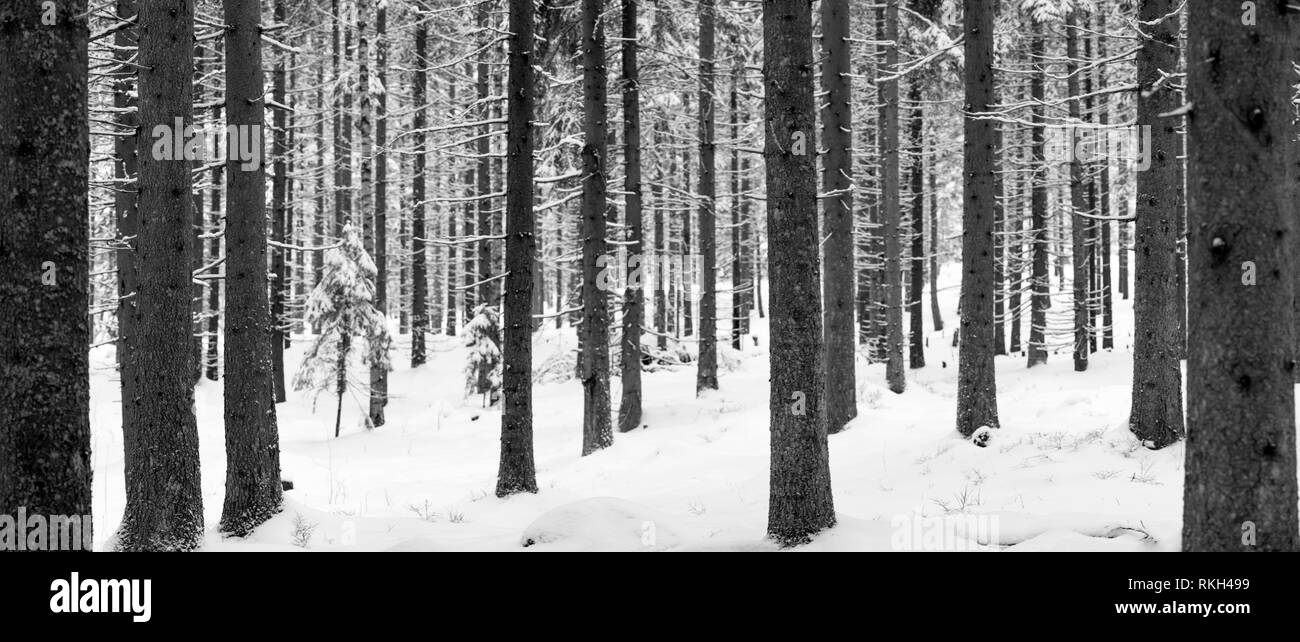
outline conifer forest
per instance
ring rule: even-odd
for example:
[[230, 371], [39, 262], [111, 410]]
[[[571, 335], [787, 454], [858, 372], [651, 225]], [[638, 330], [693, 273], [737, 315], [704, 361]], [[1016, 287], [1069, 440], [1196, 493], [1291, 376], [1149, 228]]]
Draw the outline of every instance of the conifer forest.
[[0, 0], [0, 550], [191, 551], [908, 551], [1300, 551], [1295, 396], [1300, 370], [1300, 7], [1286, 3], [1195, 0]]

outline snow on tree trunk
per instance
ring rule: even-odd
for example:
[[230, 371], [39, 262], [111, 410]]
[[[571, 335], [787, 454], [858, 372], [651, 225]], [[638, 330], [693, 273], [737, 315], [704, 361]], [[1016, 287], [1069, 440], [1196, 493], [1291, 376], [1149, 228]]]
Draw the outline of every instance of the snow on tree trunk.
[[241, 153], [228, 155], [226, 166], [227, 211], [225, 232], [227, 243], [224, 408], [226, 459], [226, 491], [220, 525], [221, 532], [243, 537], [280, 510], [282, 500], [276, 403], [274, 353], [282, 336], [275, 328], [267, 296], [267, 220], [265, 208], [266, 176], [263, 132], [266, 112], [260, 99], [265, 92], [261, 50], [261, 6], [242, 0], [225, 0], [226, 86], [228, 123], [239, 132], [228, 143]]
[[[627, 237], [627, 255], [637, 263], [621, 266], [638, 275], [644, 275], [647, 269], [644, 257], [642, 212], [640, 94], [637, 55], [637, 0], [622, 0], [622, 56], [624, 133], [625, 143], [625, 222]], [[624, 293], [624, 302], [620, 356], [620, 374], [622, 394], [619, 406], [618, 427], [620, 432], [627, 432], [639, 426], [641, 421], [641, 342], [644, 311], [644, 278], [629, 278]]]
[[85, 0], [61, 0], [53, 6], [59, 19], [56, 25], [43, 24], [40, 3], [7, 3], [0, 11], [0, 124], [0, 219], [0, 379], [0, 513], [12, 526], [21, 507], [30, 515], [91, 515], [91, 434], [89, 416], [89, 240], [88, 201], [89, 131], [87, 117], [88, 35]]
[[[969, 436], [982, 427], [995, 428], [999, 426], [993, 345], [993, 321], [994, 275], [993, 254], [995, 143], [995, 122], [966, 116], [964, 120], [962, 277], [960, 300], [960, 335], [957, 414], [956, 427], [962, 435]], [[994, 80], [992, 68], [994, 0], [964, 0], [965, 14], [965, 104], [970, 113], [987, 112], [992, 101]]]
[[532, 405], [532, 314], [536, 244], [534, 235], [533, 164], [533, 131], [532, 122], [535, 94], [533, 9], [531, 0], [509, 0], [509, 57], [506, 156], [506, 175], [505, 268], [507, 272], [503, 304], [504, 320], [503, 347], [501, 447], [496, 492], [498, 497], [524, 492], [537, 493], [533, 448]]
[[770, 479], [767, 534], [783, 546], [808, 542], [813, 535], [835, 524], [828, 455], [827, 430], [823, 389], [823, 368], [817, 196], [811, 4], [784, 0], [763, 0], [763, 20], [765, 141], [764, 154], [767, 184], [767, 213], [769, 244], [781, 250], [769, 253], [770, 295]]
[[718, 388], [717, 372], [716, 227], [716, 154], [715, 131], [716, 117], [714, 96], [715, 84], [715, 27], [716, 11], [715, 0], [701, 0], [698, 4], [700, 25], [699, 40], [699, 63], [698, 120], [700, 164], [698, 202], [699, 245], [701, 261], [698, 356], [696, 386], [697, 393]]
[[129, 353], [122, 376], [136, 378], [136, 397], [123, 401], [134, 406], [130, 414], [136, 423], [123, 426], [127, 504], [118, 534], [118, 547], [128, 551], [187, 550], [199, 547], [203, 525], [198, 436], [194, 410], [191, 296], [192, 276], [193, 212], [191, 166], [181, 149], [173, 149], [164, 138], [183, 134], [174, 131], [179, 121], [183, 127], [190, 125], [193, 84], [193, 1], [183, 0], [171, 4], [141, 3], [139, 7], [139, 119], [141, 130], [138, 165], [140, 227], [137, 239], [137, 285], [134, 327], [142, 338]]
[[583, 183], [582, 199], [583, 233], [582, 299], [583, 303], [582, 325], [579, 330], [581, 345], [579, 375], [584, 387], [584, 420], [582, 454], [586, 455], [612, 445], [611, 404], [609, 382], [609, 319], [607, 296], [598, 283], [598, 259], [606, 258], [607, 162], [606, 77], [604, 32], [600, 15], [603, 9], [602, 0], [582, 0], [582, 31], [584, 106]]
[[1178, 37], [1177, 0], [1145, 0], [1139, 8], [1139, 19], [1151, 23], [1146, 30], [1149, 36], [1137, 54], [1137, 80], [1141, 89], [1136, 99], [1138, 125], [1148, 127], [1151, 133], [1148, 153], [1151, 167], [1136, 173], [1136, 215], [1134, 227], [1134, 317], [1132, 402], [1128, 428], [1149, 448], [1162, 448], [1181, 439], [1185, 435], [1176, 300], [1177, 274], [1178, 211], [1182, 206], [1182, 189], [1177, 168], [1180, 144], [1177, 119], [1159, 116], [1179, 108], [1180, 95], [1162, 79], [1178, 65]]

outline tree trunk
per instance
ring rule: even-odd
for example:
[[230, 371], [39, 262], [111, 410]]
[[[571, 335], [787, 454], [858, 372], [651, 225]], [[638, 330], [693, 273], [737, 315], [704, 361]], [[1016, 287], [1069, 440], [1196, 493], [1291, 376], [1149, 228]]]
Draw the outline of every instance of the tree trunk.
[[1121, 299], [1129, 300], [1129, 255], [1132, 235], [1129, 221], [1123, 219], [1128, 215], [1127, 198], [1121, 198], [1117, 200], [1118, 255], [1118, 286]]
[[[731, 197], [730, 201], [731, 253], [731, 345], [733, 350], [742, 351], [742, 337], [746, 330], [744, 322], [749, 317], [744, 289], [749, 287], [747, 273], [746, 246], [742, 240], [742, 230], [748, 219], [743, 217], [742, 195], [745, 190], [741, 186], [740, 148], [738, 143], [740, 139], [739, 104], [739, 79], [743, 71], [742, 63], [736, 62], [732, 68], [729, 98], [729, 137], [733, 141], [729, 161]], [[733, 34], [730, 44], [733, 52], [740, 50], [737, 36]]]
[[[286, 268], [285, 248], [273, 246], [269, 248], [272, 278], [270, 285], [271, 343], [272, 373], [275, 403], [286, 401], [284, 351], [287, 337], [285, 311]], [[279, 108], [273, 108], [272, 154], [274, 159], [272, 186], [272, 242], [286, 243], [287, 221], [287, 185], [288, 175], [287, 164], [289, 148], [287, 143], [286, 110]], [[283, 52], [276, 52], [273, 76], [273, 101], [279, 105], [286, 105], [286, 71]], [[273, 14], [275, 23], [285, 23], [284, 0], [275, 0]]]
[[534, 49], [533, 0], [509, 0], [509, 57], [507, 135], [505, 260], [507, 273], [503, 306], [503, 344], [501, 450], [496, 491], [498, 497], [524, 492], [537, 493], [533, 452], [532, 407], [532, 296], [535, 247], [533, 213], [533, 159], [532, 118], [535, 86], [532, 55]]
[[[668, 269], [669, 263], [667, 251], [669, 246], [666, 239], [666, 233], [670, 231], [665, 225], [665, 212], [662, 184], [665, 178], [660, 170], [656, 172], [656, 179], [651, 186], [651, 200], [654, 210], [655, 248], [655, 280], [656, 286], [654, 294], [654, 318], [657, 346], [660, 351], [667, 350], [668, 297], [666, 292], [670, 276]], [[653, 137], [656, 149], [660, 149], [663, 136], [663, 124], [661, 119], [655, 122]], [[655, 166], [657, 170], [660, 166], [656, 161]]]
[[[175, 125], [190, 123], [193, 64], [193, 6], [191, 0], [182, 0], [165, 7], [151, 2], [139, 4], [139, 118], [143, 134], [138, 151], [140, 227], [137, 238], [137, 268], [139, 278], [133, 327], [142, 339], [129, 352], [123, 375], [135, 379], [135, 397], [123, 401], [133, 406], [129, 413], [136, 423], [123, 426], [127, 503], [118, 536], [118, 547], [127, 551], [188, 550], [199, 547], [203, 525], [198, 443], [192, 382], [191, 319], [191, 247], [195, 240], [192, 231], [191, 169], [181, 150], [168, 149], [161, 139], [177, 134]], [[261, 295], [265, 301], [265, 263]], [[269, 340], [265, 334], [255, 338], [264, 344]], [[228, 326], [233, 316], [228, 304]], [[227, 274], [235, 272], [228, 262]]]
[[[88, 313], [90, 269], [88, 200], [90, 151], [87, 115], [88, 31], [85, 19], [86, 0], [59, 0], [54, 9], [59, 19], [55, 25], [42, 24], [42, 4], [12, 2], [0, 10], [0, 97], [0, 199], [4, 222], [0, 232], [0, 286], [5, 302], [0, 308], [0, 463], [0, 515], [14, 521], [20, 508], [30, 515], [80, 516], [81, 541], [68, 543], [76, 548], [91, 541], [91, 446], [88, 348], [91, 336]], [[187, 371], [172, 382], [180, 388], [189, 384]], [[188, 362], [188, 349], [172, 356]], [[188, 334], [188, 319], [178, 328]]]
[[698, 112], [700, 165], [698, 202], [699, 243], [702, 262], [702, 272], [700, 285], [699, 333], [696, 389], [698, 394], [705, 390], [718, 389], [716, 334], [717, 319], [716, 282], [716, 227], [715, 222], [716, 194], [715, 113], [713, 96], [715, 83], [715, 33], [714, 24], [716, 11], [715, 0], [700, 0], [698, 7], [700, 23], [699, 62], [699, 108]]
[[[622, 43], [623, 106], [625, 149], [625, 174], [624, 179], [626, 240], [629, 263], [623, 267], [638, 274], [645, 270], [642, 237], [642, 204], [639, 87], [637, 52], [637, 0], [622, 0]], [[624, 305], [622, 321], [621, 376], [622, 397], [620, 402], [618, 423], [620, 432], [627, 432], [639, 426], [641, 421], [641, 342], [644, 299], [642, 279], [629, 277], [624, 294]]]
[[[968, 117], [964, 119], [963, 176], [967, 177], [964, 184], [961, 300], [957, 419], [957, 430], [967, 437], [981, 427], [999, 427], [993, 344], [993, 325], [994, 267], [992, 259], [994, 221], [995, 123], [991, 120]], [[969, 112], [980, 113], [988, 111], [993, 97], [993, 0], [964, 0], [965, 16], [965, 103]]]
[[924, 323], [925, 248], [924, 211], [924, 129], [922, 77], [913, 78], [909, 90], [909, 100], [913, 105], [910, 126], [911, 151], [912, 159], [910, 167], [911, 219], [910, 252], [910, 274], [908, 299], [909, 319], [909, 367], [914, 368], [925, 368], [924, 344], [925, 340]]
[[[1004, 138], [1002, 128], [995, 125], [994, 162], [994, 226], [993, 236], [994, 290], [993, 305], [994, 332], [993, 347], [994, 355], [1006, 355], [1006, 336], [1005, 326], [1006, 306], [1006, 234], [1006, 216], [1005, 183], [1002, 172], [1005, 168]], [[996, 92], [993, 100], [998, 101]]]
[[1047, 174], [1045, 147], [1044, 113], [1046, 66], [1045, 36], [1040, 31], [1046, 27], [1036, 23], [1030, 37], [1030, 57], [1034, 68], [1030, 77], [1031, 119], [1031, 224], [1031, 303], [1029, 336], [1027, 344], [1027, 368], [1047, 363], [1048, 355], [1045, 347], [1046, 315], [1050, 306], [1049, 237]]
[[583, 220], [583, 247], [582, 290], [583, 310], [579, 375], [584, 387], [584, 418], [582, 456], [613, 445], [609, 383], [609, 319], [606, 293], [599, 287], [597, 259], [606, 255], [607, 168], [606, 74], [604, 31], [601, 22], [602, 0], [581, 0], [584, 86], [584, 123], [582, 212]]
[[[882, 233], [884, 244], [884, 261], [885, 349], [887, 385], [892, 392], [901, 394], [906, 388], [903, 351], [904, 334], [902, 324], [902, 279], [900, 221], [900, 203], [899, 96], [897, 77], [881, 82], [884, 96], [881, 109], [883, 118], [882, 159], [882, 193], [881, 197]], [[898, 70], [898, 0], [885, 0], [885, 40], [889, 43], [886, 49], [884, 65], [885, 74], [896, 74]]]
[[763, 0], [763, 16], [765, 144], [764, 151], [768, 197], [766, 201], [769, 241], [779, 252], [769, 254], [769, 272], [771, 276], [770, 477], [767, 535], [785, 547], [808, 542], [814, 534], [835, 524], [828, 456], [825, 408], [823, 398], [823, 340], [817, 329], [821, 320], [816, 158], [806, 139], [815, 126], [811, 15], [810, 3], [785, 0]]
[[939, 259], [940, 249], [939, 218], [938, 207], [937, 168], [932, 164], [928, 177], [930, 212], [929, 280], [931, 313], [935, 332], [942, 332], [944, 328], [938, 297], [938, 280], [940, 265]]
[[[1295, 148], [1291, 145], [1292, 89], [1292, 41], [1286, 4], [1258, 3], [1256, 25], [1242, 29], [1240, 9], [1233, 4], [1199, 3], [1190, 7], [1188, 38], [1188, 102], [1194, 106], [1188, 121], [1189, 308], [1198, 312], [1189, 318], [1188, 405], [1182, 549], [1186, 551], [1296, 551], [1300, 546], [1296, 467], [1293, 297], [1295, 224], [1293, 188], [1297, 176]], [[1256, 268], [1258, 284], [1246, 283], [1244, 268]]]
[[344, 396], [347, 391], [347, 365], [351, 344], [351, 336], [344, 330], [339, 337], [338, 357], [336, 368], [337, 377], [336, 382], [336, 391], [337, 399], [335, 437], [339, 437], [341, 426], [341, 410]]
[[822, 47], [821, 89], [826, 94], [821, 109], [822, 146], [825, 150], [822, 165], [821, 189], [825, 196], [822, 200], [824, 223], [824, 277], [822, 281], [824, 308], [822, 317], [825, 361], [824, 372], [827, 431], [831, 434], [838, 433], [857, 416], [856, 393], [854, 311], [855, 300], [853, 215], [854, 211], [853, 177], [852, 98], [850, 51], [850, 16], [848, 0], [825, 0], [821, 3]]
[[1150, 448], [1163, 448], [1185, 436], [1176, 298], [1179, 227], [1182, 187], [1178, 169], [1181, 144], [1177, 133], [1178, 119], [1158, 116], [1179, 108], [1182, 98], [1162, 80], [1165, 73], [1173, 73], [1178, 63], [1178, 15], [1167, 18], [1177, 7], [1176, 0], [1145, 0], [1139, 9], [1139, 20], [1157, 21], [1148, 28], [1149, 37], [1137, 54], [1137, 79], [1140, 89], [1137, 102], [1137, 122], [1149, 123], [1150, 137], [1149, 149], [1150, 168], [1136, 173], [1134, 325], [1132, 403], [1129, 426], [1134, 435]]
[[[426, 336], [430, 331], [427, 296], [426, 216], [426, 135], [422, 130], [427, 126], [428, 110], [426, 101], [428, 25], [422, 21], [414, 27], [415, 69], [412, 87], [412, 100], [415, 111], [413, 115], [413, 153], [411, 248], [412, 296], [411, 367], [415, 368], [426, 363]], [[420, 9], [425, 9], [422, 1], [415, 6]]]
[[[381, 90], [374, 98], [376, 122], [375, 141], [377, 146], [375, 156], [374, 209], [374, 261], [377, 271], [375, 282], [375, 306], [383, 315], [386, 324], [389, 314], [388, 298], [387, 219], [387, 155], [385, 151], [387, 144], [387, 56], [386, 25], [387, 3], [381, 2], [376, 5], [376, 81]], [[370, 370], [370, 421], [376, 428], [385, 424], [384, 410], [388, 401], [388, 366], [372, 364]], [[369, 92], [368, 87], [362, 86], [362, 92]], [[363, 46], [362, 56], [368, 55]]]
[[[138, 317], [138, 278], [137, 255], [139, 227], [137, 151], [140, 143], [138, 111], [138, 73], [128, 63], [134, 56], [138, 34], [135, 26], [117, 31], [114, 35], [114, 60], [121, 64], [124, 75], [114, 85], [114, 107], [119, 111], [118, 124], [128, 135], [114, 137], [114, 179], [122, 182], [114, 192], [117, 249], [115, 253], [118, 283], [117, 334], [116, 354], [120, 383], [120, 399], [136, 399], [137, 379], [127, 368], [139, 332], [133, 324]], [[117, 0], [116, 14], [120, 21], [137, 15], [137, 0]], [[122, 426], [135, 426], [134, 403], [121, 403]], [[216, 339], [213, 335], [210, 346], [215, 359]], [[214, 189], [214, 199], [219, 199], [220, 189]], [[214, 213], [220, 204], [214, 203]]]
[[243, 538], [280, 510], [282, 498], [272, 345], [279, 340], [267, 299], [267, 251], [265, 197], [266, 181], [261, 131], [264, 127], [264, 77], [262, 65], [260, 3], [250, 0], [225, 0], [227, 113], [230, 125], [238, 128], [240, 138], [256, 141], [251, 150], [232, 136], [229, 146], [252, 152], [254, 162], [230, 154], [226, 166], [227, 213], [226, 217], [227, 277], [224, 423], [227, 460], [225, 495], [220, 530]]
[[[325, 136], [326, 106], [324, 74], [324, 65], [317, 64], [315, 80], [317, 85], [315, 105], [320, 115], [316, 117], [316, 160], [314, 185], [316, 192], [312, 237], [316, 246], [327, 245], [327, 232], [328, 228], [326, 216], [326, 162], [325, 158], [326, 140]], [[311, 272], [311, 288], [320, 282], [323, 272], [323, 251], [310, 252]], [[319, 323], [314, 323], [310, 329], [312, 335], [317, 335], [321, 332]]]
[[[1084, 191], [1082, 162], [1078, 154], [1071, 153], [1069, 164], [1069, 197], [1071, 229], [1071, 252], [1074, 338], [1073, 343], [1073, 365], [1076, 372], [1086, 371], [1088, 366], [1090, 324], [1088, 303], [1089, 285], [1088, 252], [1087, 246], [1088, 220], [1083, 215], [1087, 208]], [[1077, 13], [1071, 12], [1065, 20], [1067, 95], [1071, 97], [1068, 110], [1070, 121], [1076, 123], [1081, 121], [1079, 69], [1078, 57], [1079, 23]], [[1071, 140], [1077, 139], [1083, 130], [1077, 126], [1072, 128]]]
[[[335, 104], [334, 135], [335, 189], [335, 236], [341, 238], [344, 225], [351, 222], [353, 193], [352, 184], [352, 94], [349, 81], [340, 82], [338, 99]], [[332, 59], [334, 78], [341, 78], [340, 56], [346, 64], [351, 46], [351, 31], [348, 27], [348, 8], [353, 0], [342, 0], [344, 7], [339, 7], [340, 0], [334, 0], [333, 22], [335, 53]], [[340, 50], [338, 33], [342, 31], [343, 43]]]
[[[1102, 348], [1106, 350], [1112, 350], [1114, 346], [1114, 325], [1111, 259], [1111, 235], [1112, 223], [1105, 218], [1110, 216], [1111, 183], [1110, 178], [1110, 164], [1108, 159], [1102, 159], [1097, 165], [1100, 176], [1098, 184], [1099, 213], [1103, 218], [1099, 221], [1100, 245], [1099, 249], [1100, 269], [1101, 322]], [[1102, 95], [1097, 98], [1097, 114], [1095, 119], [1098, 123], [1101, 132], [1109, 132], [1110, 95]], [[1094, 70], [1095, 86], [1099, 91], [1106, 87], [1105, 65], [1098, 65]], [[1096, 36], [1096, 51], [1098, 60], [1107, 58], [1106, 36]], [[1095, 12], [1097, 32], [1107, 33], [1106, 15], [1102, 10]]]

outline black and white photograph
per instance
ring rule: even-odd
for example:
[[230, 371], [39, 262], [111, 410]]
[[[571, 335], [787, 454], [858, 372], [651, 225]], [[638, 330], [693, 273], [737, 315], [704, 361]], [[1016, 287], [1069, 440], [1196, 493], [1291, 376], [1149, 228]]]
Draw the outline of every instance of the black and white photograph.
[[[1296, 431], [1300, 304], [1300, 4], [1227, 0], [0, 0], [0, 551], [292, 553], [959, 552], [1300, 552]], [[1182, 575], [1117, 574], [1096, 612], [1249, 616], [1250, 573], [1203, 575], [1191, 560]], [[57, 555], [60, 576], [32, 589], [53, 614], [113, 611], [148, 621], [148, 572], [89, 575]], [[1197, 605], [1177, 600], [1179, 589], [1207, 591]]]

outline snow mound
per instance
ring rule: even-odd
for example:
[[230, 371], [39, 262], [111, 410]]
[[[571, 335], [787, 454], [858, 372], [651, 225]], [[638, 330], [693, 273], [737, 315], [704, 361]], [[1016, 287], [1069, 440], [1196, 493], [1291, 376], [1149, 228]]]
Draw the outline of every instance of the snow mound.
[[544, 550], [624, 552], [649, 551], [660, 551], [678, 546], [682, 541], [680, 534], [660, 513], [646, 506], [616, 498], [605, 497], [587, 499], [559, 506], [544, 513], [526, 528], [519, 542], [524, 547], [540, 547]]
[[1042, 552], [1046, 551], [1065, 552], [1137, 552], [1153, 550], [1153, 547], [1132, 536], [1094, 537], [1074, 531], [1057, 529], [1046, 531], [1020, 543], [1004, 549], [1009, 552]]
[[441, 552], [445, 550], [441, 545], [430, 539], [423, 537], [417, 537], [401, 541], [383, 550], [386, 552]]

